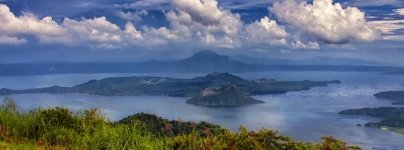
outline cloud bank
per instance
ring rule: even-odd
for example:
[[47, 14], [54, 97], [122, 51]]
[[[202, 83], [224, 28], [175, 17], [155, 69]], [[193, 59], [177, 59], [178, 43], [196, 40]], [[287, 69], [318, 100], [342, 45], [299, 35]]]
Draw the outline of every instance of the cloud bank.
[[301, 2], [299, 3], [294, 0], [286, 0], [281, 2], [275, 2], [273, 6], [272, 10], [280, 21], [287, 23], [295, 29], [304, 32], [328, 43], [348, 43], [351, 41], [363, 41], [367, 42], [375, 40], [379, 37], [379, 33], [371, 26], [367, 22], [365, 18], [365, 14], [358, 9], [353, 7], [344, 8], [338, 3], [333, 4], [333, 0], [314, 0], [312, 4], [307, 4], [307, 2]]
[[27, 35], [38, 37], [40, 43], [60, 43], [68, 45], [88, 44], [100, 48], [115, 48], [119, 46], [126, 45], [135, 41], [141, 39], [141, 35], [131, 23], [127, 24], [124, 30], [122, 30], [116, 25], [106, 20], [106, 18], [102, 17], [91, 19], [84, 19], [77, 21], [72, 19], [66, 18], [59, 24], [50, 17], [46, 17], [39, 19], [34, 15], [29, 13], [25, 13], [17, 18], [6, 5], [0, 5], [0, 43], [19, 44], [25, 43], [28, 41], [24, 37]]
[[172, 0], [172, 3], [177, 10], [169, 11], [166, 15], [168, 20], [170, 24], [170, 29], [163, 28], [158, 31], [161, 33], [157, 33], [170, 40], [182, 40], [192, 38], [197, 40], [204, 44], [213, 45], [220, 47], [232, 47], [238, 45], [238, 36], [243, 24], [238, 14], [234, 14], [227, 10], [223, 10], [218, 7], [218, 2], [215, 0]]
[[[19, 16], [15, 16], [6, 5], [0, 3], [0, 44], [23, 44], [29, 42], [27, 37], [32, 36], [37, 38], [40, 44], [59, 43], [71, 46], [81, 45], [88, 45], [94, 48], [119, 48], [131, 46], [153, 46], [171, 43], [213, 47], [221, 47], [232, 48], [236, 47], [273, 46], [282, 46], [295, 49], [319, 49], [320, 45], [330, 43], [334, 44], [354, 42], [369, 42], [379, 38], [379, 32], [365, 20], [365, 14], [355, 7], [344, 8], [338, 3], [334, 4], [332, 0], [314, 0], [312, 4], [290, 0], [275, 2], [271, 10], [277, 18], [271, 18], [267, 16], [249, 24], [243, 22], [238, 14], [219, 6], [217, 0], [171, 0], [172, 9], [164, 12], [169, 25], [157, 28], [148, 26], [142, 26], [139, 31], [130, 21], [140, 21], [142, 17], [147, 17], [147, 11], [126, 12], [120, 10], [116, 11], [116, 15], [124, 20], [128, 21], [124, 27], [120, 27], [112, 22], [108, 21], [106, 17], [102, 17], [74, 19], [65, 18], [58, 22], [51, 17], [40, 18], [30, 13], [24, 13]], [[156, 3], [166, 3], [166, 0], [155, 0], [153, 1], [139, 1], [128, 7], [148, 7]]]
[[8, 42], [13, 44], [20, 43], [25, 43], [26, 39], [21, 36], [26, 35], [34, 35], [38, 37], [41, 41], [45, 43], [52, 42], [56, 40], [63, 40], [61, 35], [67, 32], [51, 18], [53, 17], [45, 17], [41, 19], [36, 18], [33, 14], [28, 13], [24, 13], [22, 16], [18, 17], [15, 16], [6, 5], [0, 5], [0, 38], [3, 43]]

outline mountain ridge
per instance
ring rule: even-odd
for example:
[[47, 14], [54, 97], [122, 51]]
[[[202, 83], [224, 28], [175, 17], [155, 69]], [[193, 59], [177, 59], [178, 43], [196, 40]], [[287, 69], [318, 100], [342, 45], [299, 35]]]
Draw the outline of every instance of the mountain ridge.
[[[219, 93], [225, 93], [217, 97], [223, 97], [227, 105], [244, 105], [258, 102], [248, 96], [256, 95], [275, 94], [283, 94], [290, 91], [298, 91], [307, 90], [313, 87], [322, 86], [339, 83], [339, 81], [277, 81], [270, 79], [247, 80], [229, 73], [215, 73], [189, 79], [185, 79], [161, 77], [142, 76], [124, 77], [112, 77], [99, 80], [92, 80], [73, 86], [69, 87], [53, 86], [41, 88], [27, 89], [24, 90], [0, 89], [0, 95], [26, 94], [33, 93], [49, 93], [53, 94], [72, 93], [108, 96], [135, 96], [154, 95], [178, 97], [184, 97], [199, 98], [201, 91], [207, 89], [218, 88]], [[228, 90], [229, 85], [233, 85]], [[223, 103], [219, 104], [227, 106]]]
[[[337, 65], [303, 65], [299, 64], [295, 65], [285, 64], [276, 65], [254, 64], [249, 64], [225, 55], [221, 55], [209, 50], [205, 50], [196, 53], [186, 58], [177, 60], [167, 60], [163, 61], [159, 60], [152, 60], [143, 62], [131, 63], [53, 63], [31, 64], [0, 64], [0, 76], [21, 76], [38, 75], [61, 74], [86, 74], [109, 73], [200, 73], [223, 72], [239, 73], [244, 72], [280, 71], [346, 71], [369, 72], [395, 73], [400, 72], [404, 72], [404, 67], [392, 66], [359, 66]], [[259, 61], [255, 59], [254, 61]]]

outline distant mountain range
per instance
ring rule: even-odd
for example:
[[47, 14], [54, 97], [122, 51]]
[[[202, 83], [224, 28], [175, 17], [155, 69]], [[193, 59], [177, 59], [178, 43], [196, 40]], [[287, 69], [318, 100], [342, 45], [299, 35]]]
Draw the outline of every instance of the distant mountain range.
[[258, 70], [257, 65], [252, 65], [239, 61], [235, 60], [228, 56], [218, 54], [212, 51], [207, 50], [201, 51], [196, 53], [188, 58], [178, 60], [168, 61], [160, 61], [156, 60], [140, 63], [139, 67], [142, 66], [140, 71], [149, 72], [198, 72], [202, 73], [217, 72], [245, 72]]
[[354, 59], [342, 58], [319, 57], [317, 57], [306, 59], [299, 60], [283, 59], [266, 58], [254, 57], [242, 55], [238, 55], [231, 57], [236, 60], [249, 64], [271, 65], [334, 65], [355, 66], [387, 66], [392, 65], [392, 64], [370, 61]]
[[358, 60], [349, 60], [322, 58], [318, 58], [309, 60], [297, 61], [291, 60], [258, 58], [243, 56], [235, 56], [235, 58], [229, 57], [231, 56], [220, 55], [212, 51], [207, 50], [205, 51], [200, 51], [189, 57], [184, 59], [167, 61], [153, 60], [144, 62], [130, 63], [37, 63], [15, 64], [0, 64], [0, 76], [40, 75], [55, 74], [64, 74], [81, 73], [85, 74], [102, 73], [201, 73], [224, 72], [248, 72], [271, 71], [362, 71], [387, 73], [404, 72], [404, 67], [390, 66], [381, 66], [377, 63]]

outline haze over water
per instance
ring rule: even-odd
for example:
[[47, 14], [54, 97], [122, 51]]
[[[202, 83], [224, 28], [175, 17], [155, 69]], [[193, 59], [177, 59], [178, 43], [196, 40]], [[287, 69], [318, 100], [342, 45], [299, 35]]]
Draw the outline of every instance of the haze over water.
[[[375, 121], [379, 119], [369, 117], [338, 115], [337, 112], [345, 109], [369, 107], [391, 106], [391, 102], [374, 98], [373, 94], [382, 91], [403, 89], [404, 75], [388, 75], [376, 73], [342, 72], [262, 72], [260, 73], [251, 73], [235, 74], [247, 79], [271, 78], [286, 81], [311, 80], [341, 80], [342, 84], [335, 84], [325, 87], [317, 87], [307, 91], [291, 92], [280, 95], [273, 95], [253, 96], [257, 99], [265, 101], [266, 103], [249, 106], [218, 108], [203, 107], [185, 104], [186, 99], [160, 96], [116, 96], [110, 97], [79, 94], [24, 94], [11, 96], [23, 110], [27, 110], [39, 107], [65, 106], [74, 110], [81, 110], [91, 108], [99, 108], [112, 122], [127, 116], [140, 112], [153, 113], [164, 118], [199, 121], [204, 120], [222, 125], [236, 131], [240, 125], [244, 125], [251, 129], [257, 130], [263, 127], [280, 131], [282, 134], [289, 135], [297, 139], [310, 142], [319, 140], [323, 136], [333, 136], [344, 140], [350, 143], [358, 145], [365, 149], [404, 149], [404, 135], [382, 130], [377, 128], [357, 127], [357, 123], [363, 124], [370, 121]], [[70, 86], [82, 83], [92, 79], [101, 79], [106, 77], [127, 76], [143, 76], [147, 74], [70, 74], [66, 75], [23, 76], [15, 77], [0, 77], [0, 88], [21, 89], [43, 87], [55, 85]], [[148, 74], [146, 75], [186, 78], [190, 78], [204, 74]]]

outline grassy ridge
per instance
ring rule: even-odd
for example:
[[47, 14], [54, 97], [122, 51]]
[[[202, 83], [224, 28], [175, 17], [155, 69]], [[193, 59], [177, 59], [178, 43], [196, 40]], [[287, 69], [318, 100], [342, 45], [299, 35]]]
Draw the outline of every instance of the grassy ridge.
[[197, 123], [169, 120], [163, 119], [154, 115], [140, 114], [128, 117], [118, 122], [109, 122], [95, 109], [74, 113], [65, 108], [60, 107], [43, 109], [36, 109], [26, 112], [18, 110], [16, 104], [11, 100], [6, 97], [4, 102], [0, 107], [0, 149], [74, 149], [103, 149], [107, 150], [136, 149], [146, 150], [183, 149], [221, 149], [238, 150], [261, 149], [316, 150], [338, 150], [359, 149], [331, 137], [322, 138], [322, 143], [310, 143], [298, 142], [289, 137], [280, 135], [276, 131], [263, 129], [257, 132], [251, 131], [243, 127], [236, 133], [230, 131], [219, 126], [204, 122]]

